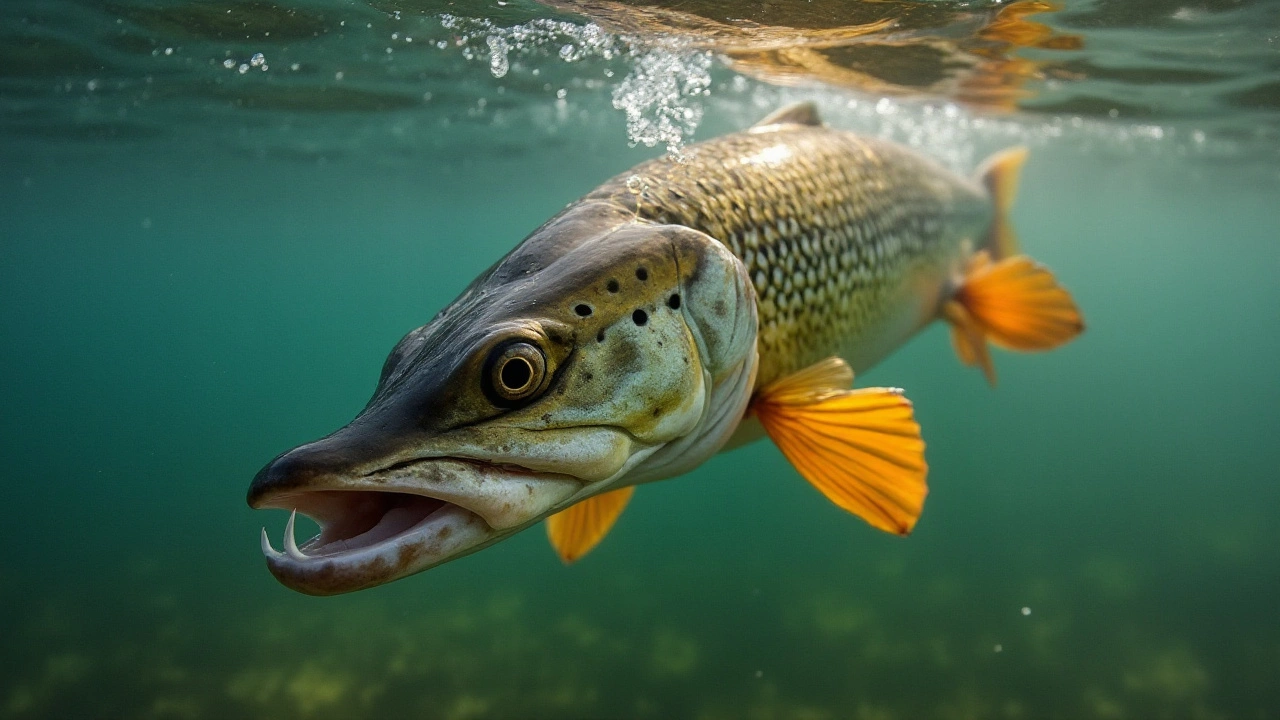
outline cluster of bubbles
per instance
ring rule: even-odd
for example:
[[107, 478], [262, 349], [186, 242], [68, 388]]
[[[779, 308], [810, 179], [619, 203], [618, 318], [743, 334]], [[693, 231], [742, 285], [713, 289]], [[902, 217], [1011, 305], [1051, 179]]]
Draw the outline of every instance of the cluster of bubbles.
[[[703, 112], [699, 99], [710, 93], [712, 57], [709, 52], [693, 49], [674, 39], [651, 40], [610, 34], [593, 22], [583, 25], [548, 19], [538, 19], [510, 27], [501, 27], [486, 19], [469, 19], [445, 14], [441, 18], [442, 27], [456, 33], [454, 41], [468, 60], [486, 60], [494, 78], [505, 78], [513, 69], [512, 57], [525, 58], [553, 54], [566, 64], [591, 59], [604, 61], [623, 60], [628, 68], [627, 74], [615, 84], [612, 93], [612, 106], [625, 114], [629, 141], [633, 145], [655, 146], [662, 143], [675, 155], [697, 128]], [[568, 94], [563, 87], [556, 90], [557, 101], [563, 102]], [[614, 69], [607, 67], [602, 71], [606, 78], [614, 78]], [[533, 68], [530, 74], [539, 75], [539, 69]]]
[[677, 153], [684, 139], [692, 135], [702, 118], [702, 106], [690, 100], [710, 93], [711, 83], [710, 69], [712, 60], [710, 53], [702, 52], [683, 54], [666, 49], [654, 48], [637, 58], [631, 72], [615, 87], [612, 97], [613, 107], [626, 113], [629, 138], [632, 142], [653, 146], [660, 142], [665, 143], [670, 151]]
[[222, 63], [224, 68], [237, 71], [241, 75], [248, 73], [252, 69], [257, 69], [265, 72], [269, 69], [264, 54], [260, 52], [256, 52], [248, 60], [241, 61], [228, 57]]

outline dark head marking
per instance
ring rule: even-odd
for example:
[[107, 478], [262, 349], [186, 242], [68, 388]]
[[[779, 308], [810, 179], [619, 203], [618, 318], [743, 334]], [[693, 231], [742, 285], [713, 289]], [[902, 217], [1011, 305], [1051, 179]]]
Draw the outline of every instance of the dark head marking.
[[634, 323], [638, 326], [642, 326], [646, 324], [648, 319], [647, 314], [644, 310], [638, 309], [633, 312], [632, 318]]
[[613, 293], [617, 293], [619, 290], [619, 282], [615, 279], [610, 279], [606, 285], [608, 292]]
[[681, 304], [681, 297], [677, 294], [673, 294], [668, 299], [667, 303], [670, 308], [674, 310], [679, 309]]
[[575, 306], [575, 311], [578, 316], [585, 317], [589, 316], [593, 313], [591, 307], [585, 304], [579, 304]]
[[637, 279], [641, 281], [646, 281], [648, 277], [647, 269], [643, 267], [638, 267], [635, 272]]
[[597, 342], [603, 342], [605, 338], [605, 333], [603, 329], [597, 333], [596, 338]]

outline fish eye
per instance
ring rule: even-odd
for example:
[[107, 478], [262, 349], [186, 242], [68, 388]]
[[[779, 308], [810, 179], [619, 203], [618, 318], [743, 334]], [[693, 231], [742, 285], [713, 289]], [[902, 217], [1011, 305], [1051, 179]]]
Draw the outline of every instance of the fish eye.
[[527, 399], [539, 390], [542, 385], [546, 370], [546, 360], [542, 351], [533, 344], [526, 342], [515, 342], [498, 347], [491, 357], [487, 377], [489, 388], [493, 394], [504, 401], [511, 402]]

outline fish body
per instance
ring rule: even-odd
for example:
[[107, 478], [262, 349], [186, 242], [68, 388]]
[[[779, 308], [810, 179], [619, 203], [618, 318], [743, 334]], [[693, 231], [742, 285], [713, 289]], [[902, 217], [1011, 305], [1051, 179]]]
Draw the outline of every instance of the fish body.
[[582, 202], [602, 201], [622, 206], [644, 222], [691, 227], [723, 242], [744, 265], [755, 289], [759, 320], [757, 385], [761, 386], [834, 354], [844, 358], [856, 372], [864, 372], [935, 317], [977, 243], [983, 242], [994, 215], [990, 194], [975, 180], [955, 174], [926, 157], [895, 144], [811, 123], [768, 121], [751, 129], [696, 145], [679, 159], [665, 157], [647, 162], [595, 189]]
[[906, 535], [922, 509], [926, 489], [923, 441], [901, 390], [849, 387], [854, 373], [870, 367], [934, 318], [948, 320], [959, 357], [994, 376], [986, 344], [1041, 350], [1064, 342], [1082, 329], [1074, 304], [1044, 269], [1017, 255], [1005, 218], [1021, 153], [998, 156], [974, 180], [960, 176], [905, 148], [822, 126], [811, 104], [782, 109], [748, 130], [692, 146], [681, 159], [654, 159], [606, 182], [541, 226], [424, 326], [408, 334], [389, 355], [373, 399], [354, 421], [329, 436], [284, 453], [259, 472], [248, 492], [251, 506], [300, 510], [321, 524], [321, 534], [298, 547], [291, 515], [281, 553], [262, 535], [267, 564], [279, 580], [303, 593], [332, 594], [381, 584], [481, 549], [547, 517], [549, 539], [565, 562], [581, 557], [605, 536], [638, 484], [684, 474], [727, 446], [766, 432], [805, 478], [832, 501], [881, 529]]

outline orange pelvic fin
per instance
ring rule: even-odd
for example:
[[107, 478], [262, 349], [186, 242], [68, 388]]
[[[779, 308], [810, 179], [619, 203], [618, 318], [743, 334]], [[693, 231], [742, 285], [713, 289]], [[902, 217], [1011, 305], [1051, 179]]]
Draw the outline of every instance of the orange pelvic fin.
[[1039, 351], [1053, 349], [1071, 340], [1083, 331], [1084, 325], [1080, 312], [1069, 292], [1058, 283], [1051, 271], [1025, 256], [1017, 255], [993, 263], [985, 251], [979, 251], [970, 262], [965, 278], [953, 298], [944, 305], [941, 315], [951, 324], [953, 345], [963, 364], [981, 366], [990, 384], [995, 385], [995, 374], [986, 341], [1006, 349], [1024, 351]]
[[565, 564], [571, 564], [591, 551], [607, 534], [625, 508], [635, 490], [633, 485], [591, 497], [547, 518], [547, 532], [550, 543]]
[[1014, 147], [999, 152], [986, 159], [977, 172], [979, 180], [987, 189], [993, 203], [994, 213], [987, 245], [993, 257], [998, 261], [1018, 254], [1018, 243], [1008, 216], [1015, 201], [1021, 168], [1027, 158], [1028, 150], [1024, 147]]
[[758, 391], [752, 406], [764, 429], [800, 474], [836, 505], [859, 516], [878, 529], [901, 535], [909, 534], [920, 516], [927, 491], [923, 441], [910, 404], [898, 389], [880, 388], [848, 389], [854, 374], [843, 360], [832, 357], [779, 380]]

